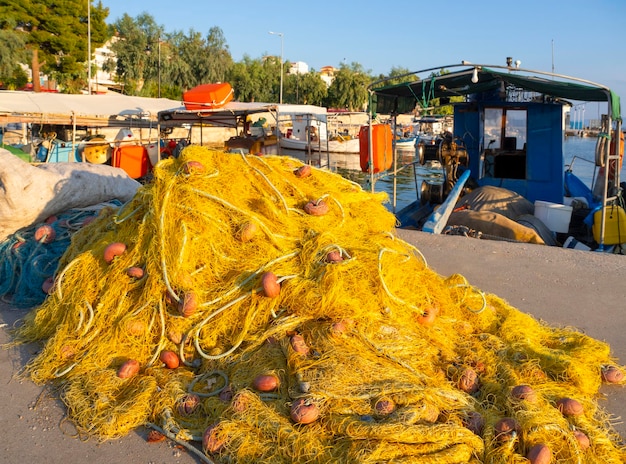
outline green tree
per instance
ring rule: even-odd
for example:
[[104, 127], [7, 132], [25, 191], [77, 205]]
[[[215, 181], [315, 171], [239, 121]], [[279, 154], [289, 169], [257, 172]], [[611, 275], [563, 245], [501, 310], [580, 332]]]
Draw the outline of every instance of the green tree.
[[330, 108], [345, 109], [352, 111], [362, 111], [366, 106], [368, 99], [367, 85], [371, 82], [371, 76], [357, 63], [353, 63], [349, 66], [343, 63], [335, 74], [333, 80], [328, 90], [328, 95], [326, 101], [326, 106]]
[[235, 98], [239, 101], [276, 103], [279, 101], [280, 85], [280, 60], [273, 57], [267, 57], [264, 59], [253, 59], [246, 54], [240, 62], [234, 64], [227, 74], [226, 81], [232, 85], [235, 92]]
[[28, 81], [28, 76], [19, 64], [29, 62], [29, 55], [26, 50], [23, 36], [14, 30], [0, 30], [0, 87], [14, 90], [23, 87]]
[[162, 26], [157, 25], [153, 17], [147, 13], [143, 13], [135, 18], [125, 15], [114, 23], [113, 27], [120, 39], [111, 47], [117, 56], [116, 75], [127, 94], [147, 96], [158, 96], [180, 99], [184, 91], [203, 83], [224, 82], [233, 62], [222, 31], [219, 27], [212, 27], [204, 38], [201, 33], [192, 29], [186, 34], [180, 31], [166, 33]]
[[125, 14], [112, 25], [119, 39], [110, 47], [117, 57], [116, 68], [116, 74], [118, 81], [122, 84], [123, 92], [130, 95], [137, 95], [142, 91], [145, 77], [152, 74], [156, 77], [158, 73], [158, 40], [165, 40], [165, 36], [150, 14], [142, 13], [135, 19]]
[[382, 81], [380, 84], [375, 86], [376, 87], [398, 84], [408, 82], [412, 82], [418, 80], [418, 76], [412, 73], [408, 68], [398, 67], [392, 67], [389, 75], [385, 76], [380, 75], [376, 80], [378, 81]]
[[278, 103], [280, 100], [280, 91], [281, 73], [283, 73], [283, 103], [284, 101], [285, 79], [285, 74], [290, 66], [289, 61], [283, 62], [281, 70], [281, 58], [278, 56], [266, 55], [262, 62], [263, 71], [259, 74], [262, 78], [263, 85], [261, 89], [261, 93], [258, 97], [258, 101], [269, 102], [274, 102]]
[[[85, 65], [88, 61], [88, 26], [87, 3], [82, 0], [59, 0], [55, 1], [27, 0], [0, 0], [0, 29], [12, 29], [23, 33], [27, 49], [31, 52], [31, 65], [33, 76], [33, 87], [35, 91], [40, 91], [39, 70], [56, 80], [65, 92], [77, 92], [85, 87], [87, 70]], [[99, 2], [97, 6], [90, 8], [92, 48], [102, 45], [107, 38], [107, 29], [105, 21], [109, 11]]]
[[187, 36], [179, 32], [172, 35], [172, 52], [168, 59], [174, 72], [168, 75], [168, 79], [183, 90], [187, 90], [199, 84], [207, 83], [224, 82], [228, 72], [233, 63], [227, 44], [222, 31], [219, 27], [212, 27], [205, 38], [198, 32], [191, 30]]
[[234, 63], [227, 74], [226, 81], [230, 83], [234, 90], [234, 96], [237, 101], [255, 101], [256, 95], [258, 95], [260, 91], [260, 84], [254, 78], [254, 68], [261, 68], [260, 61], [254, 60], [249, 55], [244, 55], [242, 61]]
[[285, 80], [284, 99], [285, 103], [303, 104], [322, 105], [328, 91], [327, 86], [316, 71], [311, 71], [303, 74], [291, 74], [287, 75]]

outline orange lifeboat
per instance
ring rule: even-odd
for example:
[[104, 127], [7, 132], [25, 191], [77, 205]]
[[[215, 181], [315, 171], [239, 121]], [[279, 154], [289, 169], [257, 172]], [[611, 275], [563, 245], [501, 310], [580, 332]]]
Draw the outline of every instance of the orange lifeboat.
[[233, 99], [234, 95], [234, 91], [229, 83], [212, 83], [199, 85], [183, 93], [183, 102], [186, 109], [191, 110], [216, 109], [222, 107]]

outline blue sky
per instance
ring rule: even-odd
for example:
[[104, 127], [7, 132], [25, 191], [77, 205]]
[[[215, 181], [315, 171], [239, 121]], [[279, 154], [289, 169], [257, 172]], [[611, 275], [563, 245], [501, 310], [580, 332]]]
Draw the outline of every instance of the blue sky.
[[327, 65], [338, 66], [342, 63], [359, 63], [374, 75], [389, 73], [394, 66], [414, 70], [457, 63], [463, 60], [484, 64], [504, 64], [507, 56], [521, 60], [523, 68], [550, 71], [553, 65], [555, 72], [582, 78], [609, 86], [626, 101], [626, 0], [526, 0], [522, 2], [441, 0], [431, 1], [409, 0], [380, 1], [318, 0], [314, 2], [234, 0], [230, 1], [192, 0], [152, 0], [148, 2], [136, 0], [102, 0], [102, 4], [111, 10], [107, 22], [111, 23], [126, 13], [132, 17], [147, 11], [166, 32], [195, 30], [205, 35], [211, 27], [218, 26], [223, 32], [234, 60], [239, 61], [245, 54], [256, 59], [268, 54], [281, 55], [281, 38], [268, 31], [283, 32], [284, 60], [305, 62], [316, 71]]

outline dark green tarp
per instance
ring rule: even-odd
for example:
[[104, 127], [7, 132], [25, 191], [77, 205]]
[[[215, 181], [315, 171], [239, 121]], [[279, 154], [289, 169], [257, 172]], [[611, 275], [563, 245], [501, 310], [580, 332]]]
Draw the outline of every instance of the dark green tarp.
[[517, 70], [513, 68], [509, 71], [498, 71], [484, 67], [476, 67], [478, 74], [478, 82], [471, 82], [475, 67], [473, 66], [463, 70], [425, 78], [421, 80], [405, 83], [379, 87], [373, 84], [370, 111], [374, 113], [387, 114], [400, 114], [409, 113], [415, 109], [417, 102], [423, 107], [428, 107], [434, 98], [461, 96], [497, 91], [511, 85], [524, 90], [538, 93], [555, 98], [591, 102], [606, 102], [610, 104], [612, 119], [621, 119], [620, 98], [607, 88], [589, 83], [580, 83], [567, 80], [558, 80], [544, 76], [518, 74]]

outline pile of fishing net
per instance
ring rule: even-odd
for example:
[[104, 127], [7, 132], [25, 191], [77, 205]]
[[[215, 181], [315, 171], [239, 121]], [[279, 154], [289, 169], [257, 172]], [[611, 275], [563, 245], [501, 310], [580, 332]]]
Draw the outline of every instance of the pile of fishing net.
[[18, 342], [44, 341], [43, 349], [25, 368], [34, 382], [58, 385], [69, 416], [81, 434], [105, 440], [120, 437], [141, 425], [152, 429], [148, 439], [157, 440], [163, 435], [185, 445], [207, 462], [251, 463], [332, 462], [508, 463], [536, 461], [552, 455], [553, 462], [625, 462], [626, 453], [608, 415], [595, 401], [602, 381], [621, 383], [623, 369], [615, 364], [608, 345], [569, 328], [552, 328], [519, 311], [494, 295], [484, 295], [458, 274], [445, 278], [428, 268], [420, 252], [394, 235], [395, 219], [384, 207], [385, 195], [370, 193], [336, 174], [312, 168], [288, 157], [239, 156], [190, 146], [176, 159], [163, 160], [155, 169], [153, 182], [141, 187], [132, 201], [119, 208], [104, 209], [95, 221], [77, 233], [59, 263], [52, 292], [43, 304], [27, 316], [16, 334]]

